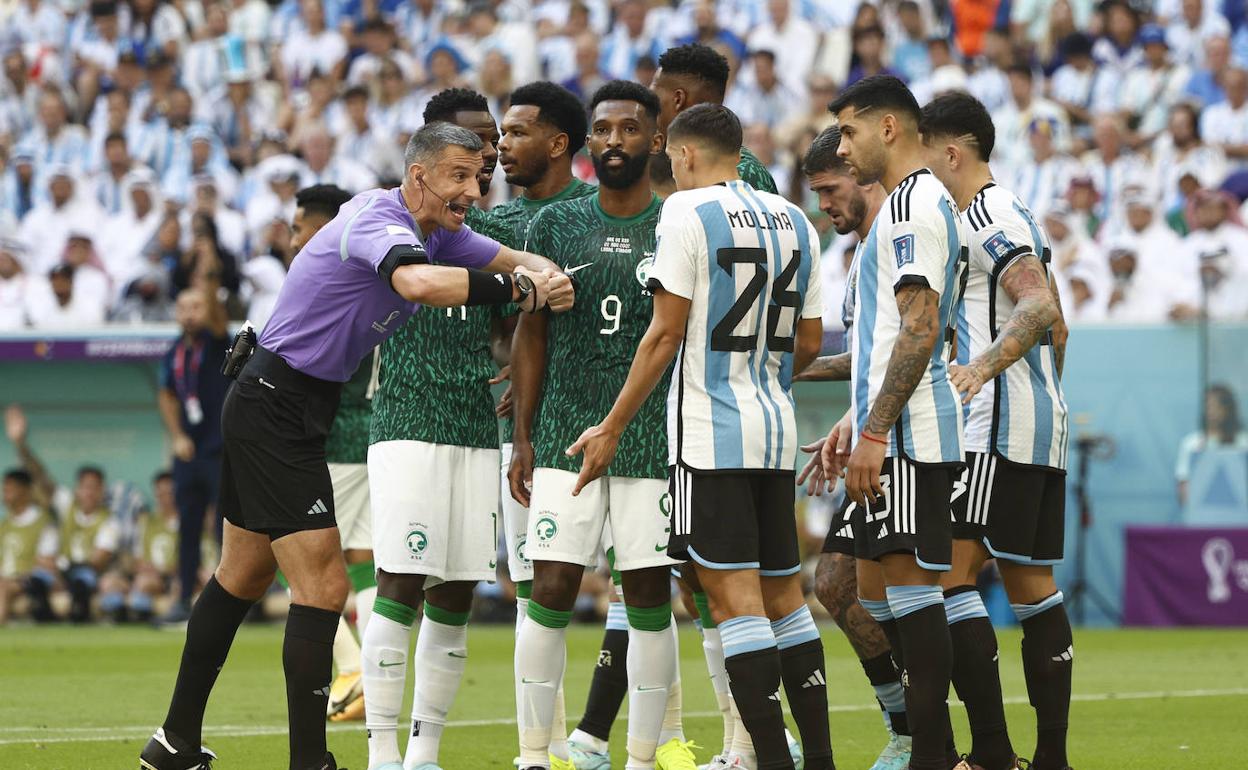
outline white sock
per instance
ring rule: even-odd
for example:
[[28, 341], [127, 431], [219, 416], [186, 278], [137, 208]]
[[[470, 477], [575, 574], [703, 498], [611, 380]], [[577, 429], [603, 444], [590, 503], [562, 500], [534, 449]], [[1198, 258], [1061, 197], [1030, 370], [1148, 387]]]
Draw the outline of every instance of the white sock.
[[520, 688], [519, 718], [520, 750], [521, 766], [548, 766], [556, 704], [566, 662], [566, 628], [551, 628], [531, 619], [522, 624], [516, 641], [515, 658], [515, 675]]
[[712, 684], [723, 722], [723, 753], [728, 754], [732, 748], [736, 722], [732, 712], [730, 691], [719, 628], [702, 628], [702, 646]]
[[742, 722], [734, 698], [730, 697], [730, 710], [734, 723], [731, 753], [739, 756], [747, 767], [754, 767], [758, 763], [751, 737]]
[[566, 713], [563, 684], [561, 679], [556, 693], [550, 737], [549, 753], [563, 760], [568, 760], [570, 756], [567, 742]]
[[414, 695], [412, 707], [412, 729], [404, 756], [404, 767], [410, 769], [424, 763], [436, 763], [442, 732], [462, 679], [467, 657], [467, 626], [446, 624], [430, 619], [426, 603], [426, 614], [420, 623], [412, 669], [418, 673], [414, 678]]
[[352, 632], [344, 616], [340, 616], [338, 625], [333, 642], [332, 652], [334, 665], [337, 670], [338, 675], [358, 673], [361, 667], [360, 646]]
[[[516, 601], [515, 633], [518, 641], [519, 634], [527, 616], [527, 607], [530, 599], [517, 596]], [[521, 682], [519, 675], [513, 676], [514, 699], [516, 709], [517, 725], [522, 724], [521, 714], [520, 714], [522, 701]]]
[[665, 713], [659, 738], [659, 746], [663, 745], [674, 739], [684, 742], [681, 677], [679, 659], [679, 642], [677, 625], [673, 615], [670, 627], [673, 649], [676, 654], [674, 662], [672, 683], [669, 690]]
[[372, 615], [373, 606], [379, 589], [375, 585], [358, 591], [355, 598], [356, 616], [356, 629], [361, 640], [363, 638], [368, 622]]
[[605, 753], [609, 750], [609, 746], [608, 742], [577, 728], [572, 733], [568, 738], [568, 743], [575, 742], [581, 746], [598, 753]]
[[669, 626], [656, 631], [637, 629], [630, 624], [627, 663], [629, 690], [627, 745], [628, 757], [627, 770], [648, 770], [654, 767], [655, 753], [667, 708], [668, 696], [675, 675], [676, 661], [675, 639]]
[[411, 626], [403, 624], [378, 613], [367, 625], [362, 651], [362, 666], [365, 695], [365, 725], [368, 732], [369, 767], [374, 767], [390, 762], [402, 762], [397, 741], [397, 722], [404, 694]]

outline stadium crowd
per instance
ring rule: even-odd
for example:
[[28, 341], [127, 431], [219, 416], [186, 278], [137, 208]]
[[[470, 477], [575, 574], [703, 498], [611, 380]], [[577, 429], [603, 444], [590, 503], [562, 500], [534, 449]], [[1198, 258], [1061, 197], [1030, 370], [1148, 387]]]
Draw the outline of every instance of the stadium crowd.
[[[483, 92], [498, 117], [514, 87], [540, 78], [562, 83], [583, 98], [612, 77], [650, 83], [659, 54], [671, 45], [701, 41], [727, 55], [734, 72], [726, 102], [746, 124], [746, 143], [769, 169], [784, 195], [816, 208], [801, 182], [800, 155], [831, 118], [824, 107], [841, 88], [867, 75], [889, 71], [906, 79], [922, 102], [949, 90], [966, 89], [990, 108], [1000, 139], [993, 169], [1048, 226], [1067, 315], [1072, 321], [1162, 322], [1206, 315], [1217, 320], [1248, 319], [1248, 294], [1234, 289], [1248, 274], [1248, 241], [1242, 228], [1248, 177], [1248, 6], [1238, 0], [1014, 0], [1010, 2], [755, 0], [197, 0], [4, 0], [0, 13], [0, 329], [82, 327], [104, 322], [171, 321], [177, 292], [194, 285], [220, 293], [233, 319], [266, 320], [291, 260], [290, 223], [297, 189], [326, 182], [354, 192], [399, 181], [402, 148], [433, 93], [462, 84]], [[828, 328], [837, 328], [844, 261], [830, 258], [823, 267]], [[495, 204], [512, 196], [499, 175], [490, 196]], [[592, 181], [593, 167], [581, 156], [576, 174]]]

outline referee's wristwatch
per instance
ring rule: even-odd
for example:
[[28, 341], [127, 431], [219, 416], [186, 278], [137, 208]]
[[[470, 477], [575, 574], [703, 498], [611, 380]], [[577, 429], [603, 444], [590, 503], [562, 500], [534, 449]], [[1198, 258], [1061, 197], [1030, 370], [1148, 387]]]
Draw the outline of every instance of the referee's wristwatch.
[[[513, 283], [516, 289], [517, 295], [514, 300], [521, 309], [524, 310], [524, 304], [527, 299], [534, 294], [535, 289], [535, 285], [532, 279], [527, 275], [521, 273], [519, 274], [513, 274]], [[532, 308], [535, 312], [536, 307]]]

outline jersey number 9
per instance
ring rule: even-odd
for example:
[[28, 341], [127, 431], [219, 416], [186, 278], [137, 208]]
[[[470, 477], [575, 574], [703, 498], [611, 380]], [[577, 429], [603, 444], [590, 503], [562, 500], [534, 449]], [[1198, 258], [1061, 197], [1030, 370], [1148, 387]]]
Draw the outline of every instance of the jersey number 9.
[[[749, 314], [766, 285], [768, 278], [767, 251], [760, 247], [725, 247], [716, 251], [716, 259], [719, 266], [731, 276], [736, 265], [754, 265], [754, 270], [749, 282], [723, 317], [713, 328], [711, 334], [711, 350], [729, 352], [748, 352], [756, 350], [758, 331], [744, 335], [733, 334], [734, 330]], [[791, 286], [801, 261], [801, 251], [794, 250], [790, 259], [773, 282], [770, 302], [767, 309], [767, 350], [774, 352], [792, 352], [801, 296]], [[793, 308], [793, 318], [785, 330], [780, 328], [784, 308]]]
[[601, 301], [600, 306], [601, 315], [606, 323], [609, 324], [600, 329], [600, 334], [605, 335], [611, 335], [617, 332], [620, 327], [622, 304], [618, 296], [614, 295], [609, 295]]

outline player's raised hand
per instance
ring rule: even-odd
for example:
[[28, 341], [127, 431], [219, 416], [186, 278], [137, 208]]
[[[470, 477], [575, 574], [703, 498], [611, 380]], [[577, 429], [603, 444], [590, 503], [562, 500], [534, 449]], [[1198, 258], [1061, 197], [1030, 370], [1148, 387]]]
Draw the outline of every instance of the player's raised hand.
[[822, 494], [825, 484], [825, 477], [822, 462], [822, 449], [827, 439], [825, 438], [808, 445], [800, 446], [801, 451], [812, 455], [796, 478], [796, 485], [807, 484], [806, 489], [808, 496], [817, 496]]
[[887, 449], [887, 440], [861, 437], [849, 458], [845, 473], [845, 481], [847, 493], [851, 500], [868, 508], [883, 492], [880, 476]]
[[530, 503], [534, 458], [532, 444], [526, 441], [517, 441], [513, 443], [511, 463], [508, 472], [508, 482], [512, 497], [523, 506], [528, 507]]
[[10, 404], [5, 411], [5, 429], [8, 439], [15, 444], [21, 444], [25, 439], [27, 435], [28, 427], [26, 416], [20, 407], [15, 404]]
[[834, 483], [834, 479], [843, 477], [846, 464], [850, 455], [850, 443], [853, 427], [851, 412], [847, 410], [840, 420], [835, 424], [824, 441], [820, 442], [822, 450], [820, 454], [823, 474], [830, 488]]
[[587, 485], [603, 475], [615, 456], [619, 440], [619, 434], [605, 428], [600, 424], [585, 430], [577, 440], [565, 452], [569, 458], [584, 453], [581, 470], [572, 493], [575, 497]]
[[560, 271], [547, 268], [546, 272], [549, 278], [549, 291], [547, 303], [552, 311], [558, 313], [571, 309], [574, 303], [574, 289], [571, 277]]
[[975, 395], [982, 389], [985, 379], [984, 372], [973, 363], [965, 366], [954, 364], [949, 365], [949, 379], [962, 396], [962, 404], [969, 404]]

